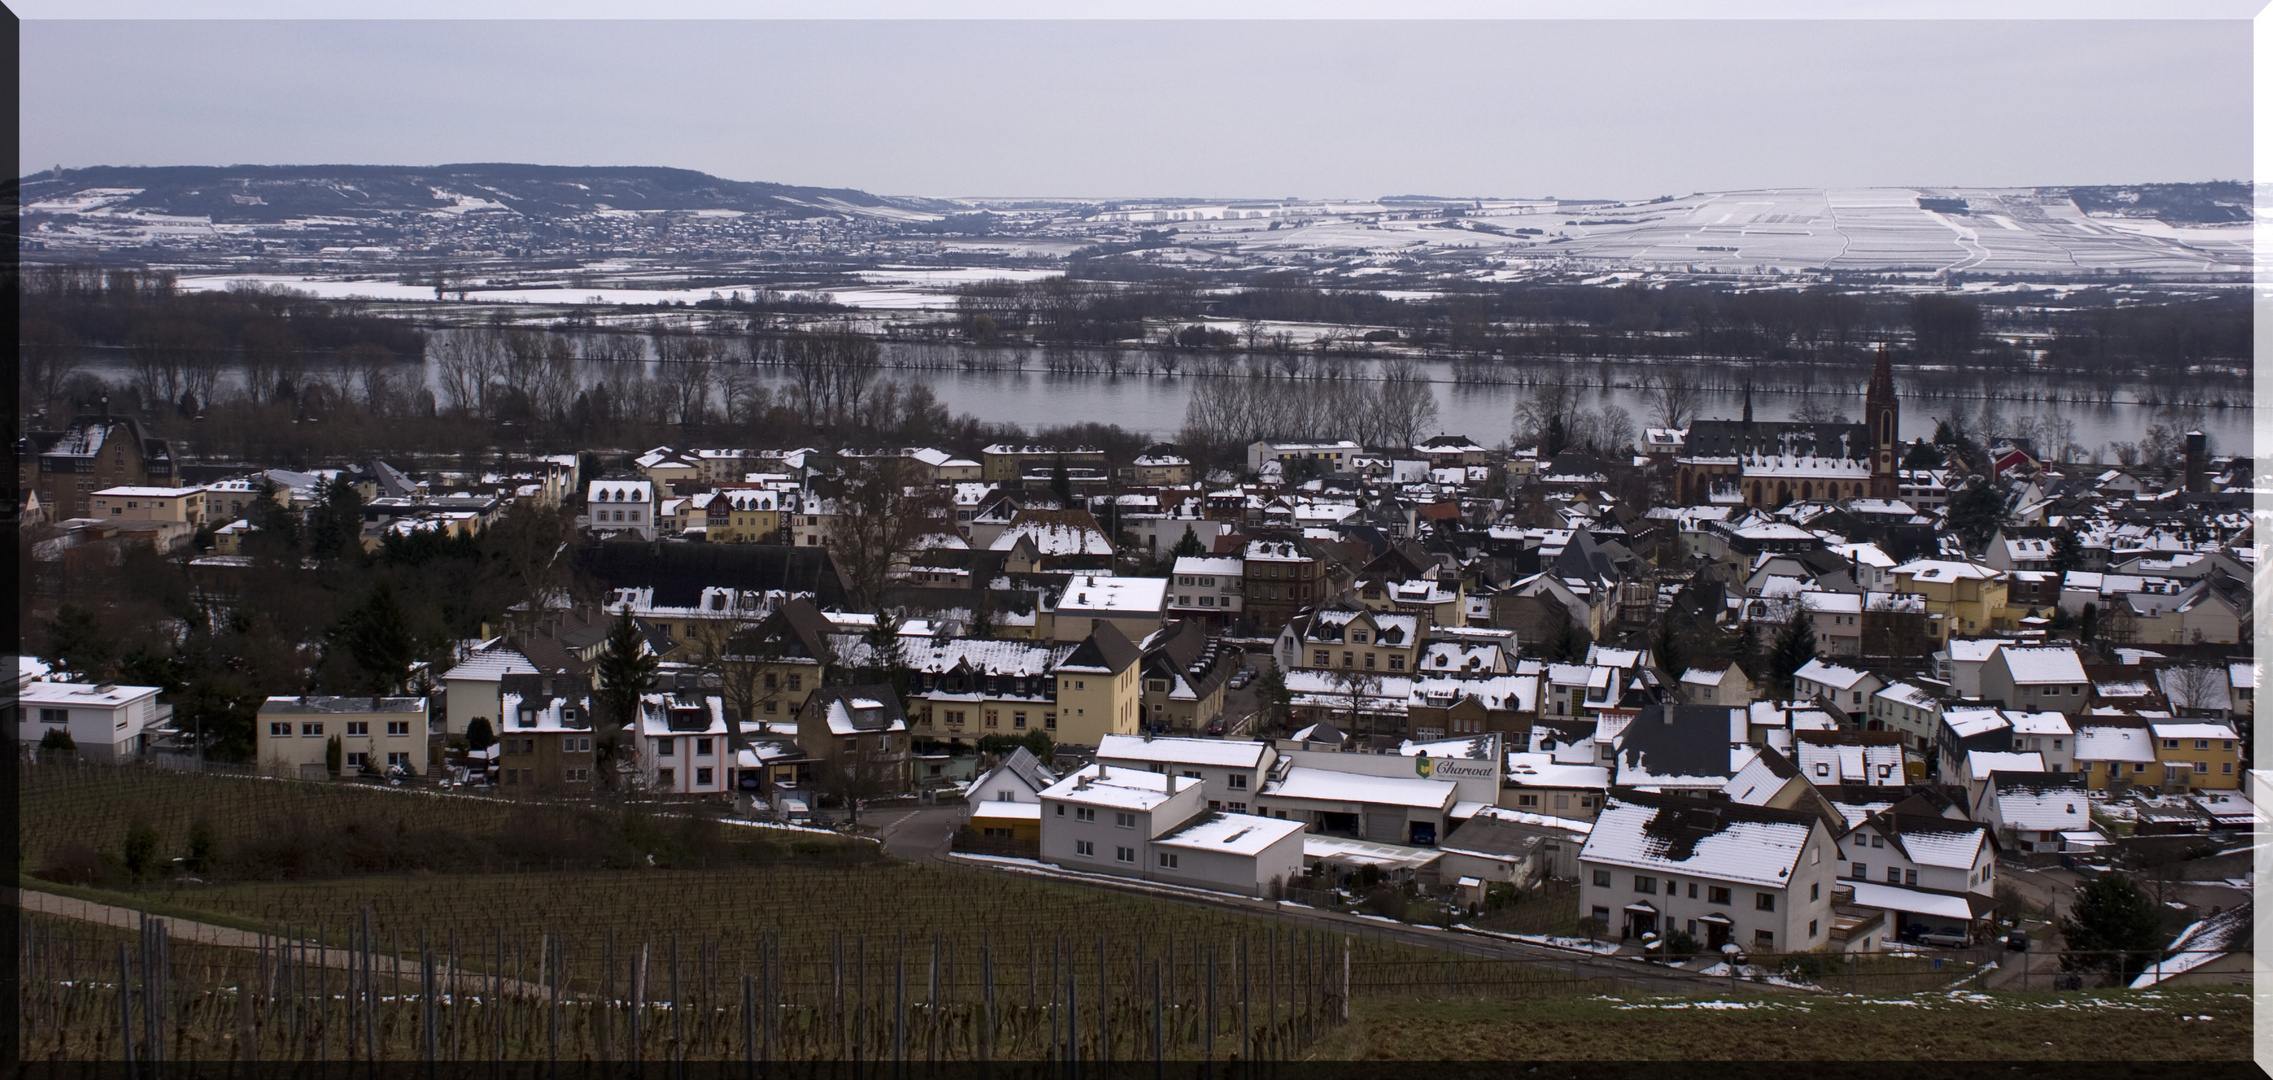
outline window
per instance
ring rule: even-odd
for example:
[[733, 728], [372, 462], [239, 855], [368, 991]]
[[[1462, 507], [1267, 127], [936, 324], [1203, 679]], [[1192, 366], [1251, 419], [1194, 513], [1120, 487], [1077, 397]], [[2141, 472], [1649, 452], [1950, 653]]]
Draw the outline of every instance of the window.
[[1062, 804], [1057, 804], [1055, 812], [1057, 816], [1064, 816], [1065, 812], [1065, 806]]
[[1027, 727], [1027, 714], [1022, 711], [1013, 711], [1012, 716], [1013, 729], [1018, 730], [1025, 730]]
[[1773, 912], [1775, 909], [1775, 894], [1768, 892], [1757, 892], [1755, 910]]
[[1057, 727], [1057, 718], [1055, 712], [1047, 712], [1043, 713], [1044, 730], [1055, 730]]
[[387, 736], [408, 736], [410, 732], [410, 725], [408, 721], [387, 721]]
[[1316, 650], [1313, 657], [1314, 665], [1321, 667], [1330, 665], [1331, 661], [1331, 655], [1329, 651], [1325, 650]]
[[1658, 881], [1653, 877], [1638, 876], [1634, 878], [1633, 888], [1635, 892], [1645, 894], [1655, 894], [1658, 890]]
[[986, 709], [984, 712], [984, 726], [990, 729], [998, 728], [999, 724], [999, 712], [995, 709]]
[[1247, 788], [1249, 777], [1244, 774], [1231, 774], [1228, 779], [1228, 787], [1235, 790], [1243, 790]]
[[387, 764], [391, 767], [401, 767], [407, 769], [411, 766], [410, 756], [408, 752], [398, 752], [387, 753]]
[[1810, 901], [1820, 900], [1820, 883], [1811, 883], [1810, 890]]
[[1699, 893], [1699, 884], [1692, 882], [1687, 885], [1687, 894], [1688, 898], [1694, 899], [1698, 897]]
[[589, 782], [590, 776], [590, 768], [567, 768], [564, 773], [564, 780], [573, 783]]
[[[1568, 794], [1558, 794], [1554, 796], [1554, 809], [1568, 809], [1570, 797]], [[1590, 805], [1592, 800], [1585, 798], [1581, 798], [1582, 806]]]
[[1901, 883], [1901, 870], [1897, 867], [1888, 867], [1886, 872], [1888, 883], [1898, 885]]
[[1353, 666], [1354, 662], [1353, 653], [1350, 651], [1344, 651], [1342, 655], [1342, 666], [1347, 667]]
[[658, 769], [657, 777], [659, 786], [669, 787], [675, 784], [675, 770], [670, 768]]
[[365, 766], [368, 760], [368, 753], [359, 751], [357, 752], [349, 752], [344, 755], [344, 763], [346, 768], [360, 770]]
[[1161, 852], [1158, 856], [1158, 864], [1161, 868], [1176, 869], [1178, 865], [1178, 857], [1175, 853]]
[[793, 692], [801, 690], [802, 676], [797, 673], [791, 673], [786, 676], [786, 688]]
[[1134, 828], [1136, 824], [1136, 814], [1124, 812], [1116, 812], [1114, 816], [1116, 828]]
[[1808, 938], [1811, 940], [1818, 935], [1819, 920], [1810, 920], [1808, 927]]
[[1754, 949], [1761, 951], [1772, 951], [1774, 944], [1774, 935], [1770, 930], [1755, 930], [1754, 939]]
[[1075, 853], [1081, 856], [1094, 857], [1094, 846], [1093, 842], [1084, 840], [1077, 840], [1075, 843]]
[[1539, 804], [1539, 796], [1535, 794], [1521, 794], [1517, 796], [1519, 808], [1536, 808]]
[[2221, 749], [2229, 751], [2234, 750], [2234, 740], [2222, 740]]
[[1904, 873], [1904, 884], [1908, 886], [1915, 886], [1918, 882], [1918, 871], [1914, 869], [1907, 869]]
[[1871, 838], [1871, 846], [1874, 848], [1883, 848], [1885, 845], [1883, 836], [1873, 835]]
[[713, 751], [712, 739], [707, 737], [695, 739], [696, 747], [695, 752], [697, 756], [711, 756]]
[[1868, 876], [1868, 865], [1860, 862], [1852, 863], [1851, 875], [1854, 880], [1867, 880]]
[[2209, 747], [2209, 740], [2205, 739], [2196, 739], [2194, 749], [2199, 750], [2207, 750]]
[[2164, 749], [2177, 749], [2180, 741], [2176, 739], [2164, 739], [2163, 743]]
[[1077, 821], [1090, 822], [1095, 822], [1095, 809], [1090, 807], [1076, 807], [1075, 817]]
[[675, 738], [663, 738], [658, 741], [657, 756], [675, 756]]
[[[292, 732], [292, 725], [288, 722], [272, 722], [269, 726], [269, 733], [271, 737], [289, 737]], [[42, 723], [62, 723], [65, 710], [52, 710], [42, 709]], [[54, 718], [50, 718], [51, 714], [55, 714]]]
[[1227, 803], [1227, 809], [1233, 813], [1245, 813], [1247, 810], [1247, 804], [1243, 802], [1235, 801]]
[[362, 721], [347, 721], [346, 726], [346, 734], [351, 737], [356, 736], [366, 736], [369, 732], [368, 722]]
[[1727, 905], [1731, 903], [1731, 889], [1724, 887], [1707, 887], [1707, 899], [1710, 904]]
[[713, 783], [714, 769], [709, 767], [697, 768], [695, 782], [699, 785], [709, 785]]
[[2206, 762], [2198, 761], [2194, 763], [2194, 767], [2197, 772], [2208, 773], [2208, 766]]
[[2234, 766], [2232, 762], [2221, 763], [2221, 773], [2225, 775], [2232, 775]]
[[1116, 861], [1133, 864], [1136, 860], [1136, 849], [1127, 847], [1116, 847]]
[[1593, 883], [1595, 887], [1606, 888], [1612, 887], [1612, 873], [1608, 870], [1598, 869], [1593, 872]]
[[324, 724], [320, 722], [303, 722], [300, 726], [300, 733], [302, 737], [320, 737], [324, 735]]

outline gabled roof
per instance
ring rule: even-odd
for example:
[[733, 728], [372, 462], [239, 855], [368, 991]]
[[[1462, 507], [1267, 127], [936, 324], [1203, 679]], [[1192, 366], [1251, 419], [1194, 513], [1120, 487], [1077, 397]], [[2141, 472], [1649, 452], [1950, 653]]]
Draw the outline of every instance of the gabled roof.
[[1820, 817], [1810, 813], [1751, 806], [1725, 801], [1621, 791], [1615, 792], [1595, 822], [1580, 856], [1583, 861], [1654, 870], [1671, 870], [1691, 876], [1779, 888], [1787, 884]]
[[2166, 949], [2167, 957], [2151, 965], [2130, 984], [2130, 989], [2145, 989], [2199, 967], [2221, 956], [2237, 953], [2252, 953], [2254, 948], [2254, 899], [2246, 900], [2233, 908], [2207, 917], [2183, 929]]
[[1091, 633], [1058, 666], [1058, 671], [1117, 673], [1140, 661], [1143, 654], [1112, 623], [1100, 621], [1094, 624]]

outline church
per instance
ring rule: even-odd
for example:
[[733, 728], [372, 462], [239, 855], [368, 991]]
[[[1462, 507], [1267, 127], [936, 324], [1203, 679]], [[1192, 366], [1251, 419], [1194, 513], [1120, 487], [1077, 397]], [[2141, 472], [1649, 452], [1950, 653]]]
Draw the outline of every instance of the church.
[[1835, 501], [1858, 498], [1894, 500], [1898, 496], [1899, 404], [1895, 396], [1889, 353], [1881, 348], [1867, 389], [1863, 423], [1763, 422], [1754, 420], [1748, 384], [1742, 420], [1694, 420], [1675, 459], [1677, 495], [1681, 505], [1719, 504], [1774, 509], [1795, 501]]

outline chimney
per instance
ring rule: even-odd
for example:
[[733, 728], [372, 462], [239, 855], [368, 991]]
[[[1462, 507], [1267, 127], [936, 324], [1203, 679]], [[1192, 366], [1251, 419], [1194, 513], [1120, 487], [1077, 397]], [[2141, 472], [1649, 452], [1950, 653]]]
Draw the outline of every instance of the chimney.
[[1177, 787], [1177, 778], [1175, 774], [1171, 773], [1166, 775], [1166, 794], [1172, 796], [1176, 793]]

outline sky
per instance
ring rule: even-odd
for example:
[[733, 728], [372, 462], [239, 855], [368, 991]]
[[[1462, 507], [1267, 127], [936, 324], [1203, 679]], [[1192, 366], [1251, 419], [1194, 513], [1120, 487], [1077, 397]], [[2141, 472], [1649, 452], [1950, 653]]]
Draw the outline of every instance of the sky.
[[694, 21], [51, 21], [29, 16], [22, 25], [19, 149], [24, 170], [95, 165], [512, 162], [686, 167], [729, 178], [928, 196], [1367, 198], [1391, 195], [1629, 198], [1758, 187], [2083, 184], [2245, 179], [2251, 175], [2251, 26], [2247, 21], [1741, 20], [1713, 21]]

